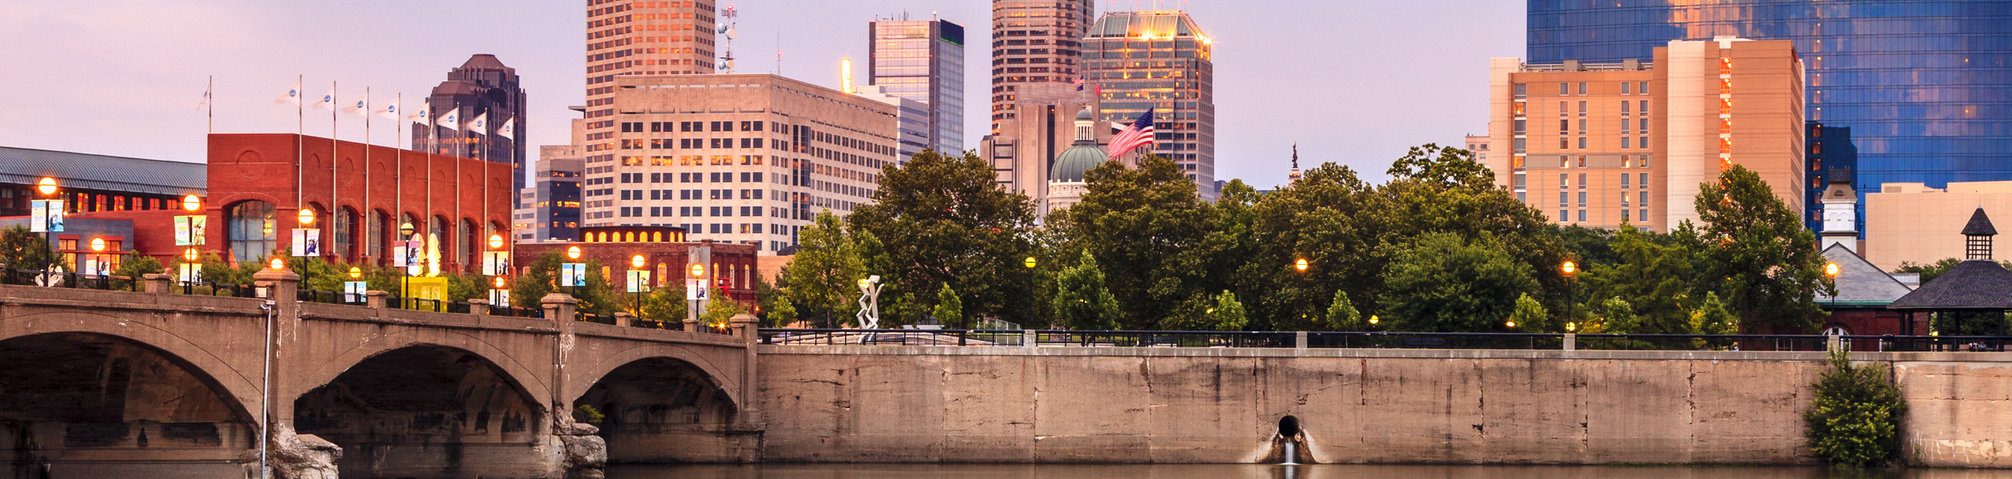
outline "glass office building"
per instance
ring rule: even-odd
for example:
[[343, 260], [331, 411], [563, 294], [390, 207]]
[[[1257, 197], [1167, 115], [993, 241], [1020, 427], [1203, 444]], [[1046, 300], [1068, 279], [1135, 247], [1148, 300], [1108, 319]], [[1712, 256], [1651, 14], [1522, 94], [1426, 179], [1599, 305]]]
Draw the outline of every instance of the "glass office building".
[[1084, 73], [1100, 99], [1097, 121], [1129, 125], [1149, 109], [1154, 112], [1155, 140], [1149, 152], [1175, 161], [1196, 184], [1203, 199], [1215, 200], [1215, 106], [1213, 102], [1213, 74], [1212, 41], [1185, 11], [1136, 11], [1105, 13], [1083, 39]]
[[1721, 36], [1792, 40], [1806, 67], [1807, 120], [1849, 129], [1856, 156], [1853, 185], [1861, 196], [1886, 182], [1921, 182], [1937, 188], [1954, 181], [2012, 180], [2012, 85], [2012, 2], [1997, 0], [1919, 0], [1871, 2], [1816, 2], [1801, 0], [1612, 0], [1530, 0], [1528, 4], [1528, 61], [1535, 63], [1649, 60], [1652, 49], [1673, 40], [1702, 40]]
[[869, 24], [869, 85], [880, 86], [883, 93], [923, 103], [928, 110], [921, 120], [926, 123], [926, 147], [954, 155], [963, 151], [964, 101], [964, 28], [958, 24], [942, 20], [913, 21], [899, 20], [877, 20]]

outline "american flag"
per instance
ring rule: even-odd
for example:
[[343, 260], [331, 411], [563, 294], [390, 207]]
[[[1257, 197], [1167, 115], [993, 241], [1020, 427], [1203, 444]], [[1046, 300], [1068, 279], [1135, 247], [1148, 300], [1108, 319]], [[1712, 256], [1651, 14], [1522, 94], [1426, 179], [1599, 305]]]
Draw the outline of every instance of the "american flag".
[[1138, 147], [1155, 144], [1153, 109], [1150, 108], [1135, 121], [1113, 136], [1108, 145], [1108, 158], [1113, 159], [1130, 152]]

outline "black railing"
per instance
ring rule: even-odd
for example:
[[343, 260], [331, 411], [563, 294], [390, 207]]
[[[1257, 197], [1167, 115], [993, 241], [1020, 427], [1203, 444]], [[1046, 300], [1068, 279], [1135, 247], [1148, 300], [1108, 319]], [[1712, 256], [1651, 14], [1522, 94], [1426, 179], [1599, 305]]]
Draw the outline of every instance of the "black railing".
[[616, 325], [615, 317], [611, 315], [606, 315], [578, 312], [576, 315], [579, 321], [603, 324], [612, 325]]
[[[1298, 348], [1298, 332], [1137, 331], [1094, 331], [1038, 330], [1030, 331], [1008, 330], [765, 328], [758, 330], [761, 344], [792, 345], [828, 345], [851, 344], [898, 346], [1025, 346], [1030, 339], [1039, 347], [1123, 347]], [[1363, 332], [1306, 332], [1306, 348], [1560, 350], [1566, 348], [1567, 333]], [[1826, 351], [1832, 338], [1824, 335], [1693, 335], [1671, 334], [1570, 334], [1573, 350], [1609, 351], [1630, 350], [1751, 351]], [[1836, 337], [1841, 348], [1862, 352], [1905, 351], [2005, 351], [2012, 346], [2012, 336], [1880, 336], [1852, 335]]]

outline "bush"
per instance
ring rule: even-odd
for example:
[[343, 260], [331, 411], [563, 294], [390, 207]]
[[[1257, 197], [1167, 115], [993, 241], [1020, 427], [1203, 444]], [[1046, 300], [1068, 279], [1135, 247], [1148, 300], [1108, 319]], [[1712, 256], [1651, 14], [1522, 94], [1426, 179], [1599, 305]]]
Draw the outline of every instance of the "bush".
[[1853, 365], [1843, 351], [1835, 351], [1830, 354], [1832, 369], [1824, 373], [1814, 385], [1815, 397], [1804, 415], [1806, 434], [1811, 448], [1819, 456], [1835, 466], [1862, 467], [1881, 465], [1897, 457], [1899, 452], [1898, 422], [1907, 409], [1897, 387], [1887, 381], [1887, 375], [1879, 368]]

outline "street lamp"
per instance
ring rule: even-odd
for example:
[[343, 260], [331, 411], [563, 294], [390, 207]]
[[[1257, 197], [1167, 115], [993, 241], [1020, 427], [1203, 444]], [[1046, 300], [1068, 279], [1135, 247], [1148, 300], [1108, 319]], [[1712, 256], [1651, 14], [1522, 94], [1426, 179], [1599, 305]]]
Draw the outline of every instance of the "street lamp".
[[1304, 258], [1298, 258], [1293, 266], [1295, 270], [1300, 273], [1304, 273], [1308, 270], [1309, 266], [1309, 261]]
[[582, 251], [580, 247], [576, 245], [572, 246], [569, 246], [566, 251], [566, 257], [570, 260], [577, 260], [582, 256]]
[[564, 279], [571, 279], [571, 281], [565, 281], [566, 285], [569, 289], [569, 294], [577, 296], [577, 288], [576, 284], [584, 283], [584, 276], [585, 272], [584, 265], [577, 262], [581, 257], [583, 253], [581, 248], [577, 245], [572, 245], [567, 247], [565, 255], [569, 262], [562, 265], [562, 269], [568, 270], [572, 270], [571, 278], [561, 278]]
[[107, 242], [101, 237], [94, 237], [89, 243], [89, 248], [93, 253], [93, 257], [91, 262], [92, 266], [90, 273], [95, 276], [99, 276], [109, 287], [109, 279], [105, 277], [105, 272], [107, 260], [102, 253], [107, 249]]
[[410, 270], [417, 260], [411, 244], [411, 237], [416, 233], [416, 228], [411, 222], [404, 222], [399, 227], [398, 231], [405, 264], [398, 267], [401, 273], [401, 289], [400, 294], [401, 308], [409, 308], [409, 278], [414, 273]]
[[1031, 269], [1037, 267], [1037, 262], [1036, 257], [1030, 256], [1025, 259], [1023, 263], [1026, 268]]
[[199, 197], [193, 194], [187, 194], [182, 200], [182, 206], [185, 211], [192, 212], [198, 211], [201, 207], [201, 201]]
[[269, 262], [269, 268], [277, 271], [286, 269], [286, 264], [284, 259], [280, 257], [274, 257]]
[[1574, 295], [1573, 282], [1579, 269], [1579, 265], [1574, 261], [1570, 259], [1565, 259], [1561, 264], [1559, 268], [1560, 272], [1566, 283], [1567, 318], [1569, 323], [1577, 319], [1574, 315], [1576, 303], [1576, 299]]
[[640, 296], [648, 286], [644, 268], [648, 262], [643, 254], [636, 254], [631, 257], [629, 262], [632, 268], [628, 273], [628, 284], [632, 297], [632, 304], [637, 315], [641, 314]]
[[493, 249], [501, 249], [504, 244], [503, 236], [499, 234], [492, 234], [488, 240], [488, 245]]
[[1836, 301], [1837, 292], [1836, 279], [1841, 270], [1840, 266], [1834, 262], [1828, 262], [1823, 266], [1823, 271], [1828, 283], [1829, 296], [1831, 309], [1834, 310]]
[[53, 196], [58, 189], [56, 180], [52, 177], [43, 177], [37, 181], [37, 191], [44, 196]]
[[[58, 190], [57, 180], [52, 177], [41, 177], [37, 183], [36, 189], [42, 196], [50, 198], [42, 201], [46, 204], [45, 208], [58, 208], [59, 203], [53, 200]], [[53, 236], [56, 224], [45, 224], [44, 230], [45, 234], [45, 250], [47, 254], [46, 260], [50, 263], [44, 266], [44, 270], [53, 270], [56, 260]], [[45, 210], [43, 221], [47, 223], [47, 218], [58, 212], [54, 212]]]
[[313, 209], [309, 207], [302, 207], [297, 214], [297, 218], [301, 226], [308, 226], [313, 224], [316, 218], [316, 215]]

